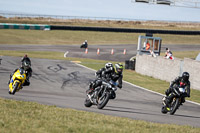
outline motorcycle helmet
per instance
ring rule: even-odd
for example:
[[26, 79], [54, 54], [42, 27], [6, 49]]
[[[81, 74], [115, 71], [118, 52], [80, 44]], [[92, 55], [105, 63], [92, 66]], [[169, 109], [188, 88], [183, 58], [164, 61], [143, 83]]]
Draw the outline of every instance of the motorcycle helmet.
[[29, 56], [26, 54], [25, 53], [24, 58], [27, 58]]
[[184, 81], [188, 81], [189, 79], [189, 73], [187, 72], [183, 72], [182, 77], [182, 78]]
[[121, 63], [117, 63], [116, 65], [115, 63], [115, 72], [118, 74], [122, 74], [123, 69], [123, 65]]
[[30, 62], [31, 61], [25, 60], [22, 62], [22, 67], [23, 67], [25, 71], [29, 69], [31, 65]]
[[114, 66], [113, 65], [113, 64], [109, 62], [105, 64], [105, 68], [108, 69]]

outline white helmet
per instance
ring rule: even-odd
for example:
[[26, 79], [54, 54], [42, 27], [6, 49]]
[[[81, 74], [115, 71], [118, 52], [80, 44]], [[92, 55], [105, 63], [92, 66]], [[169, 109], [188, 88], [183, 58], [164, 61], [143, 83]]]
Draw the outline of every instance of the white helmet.
[[109, 62], [105, 64], [105, 68], [107, 69], [113, 67], [113, 64]]

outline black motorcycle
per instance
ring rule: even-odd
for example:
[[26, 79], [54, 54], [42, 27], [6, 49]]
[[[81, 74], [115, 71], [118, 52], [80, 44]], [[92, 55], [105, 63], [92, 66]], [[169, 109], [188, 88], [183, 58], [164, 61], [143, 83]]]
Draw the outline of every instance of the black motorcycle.
[[95, 88], [94, 89], [94, 90], [91, 95], [90, 93], [89, 95], [90, 91], [86, 91], [86, 94], [87, 96], [85, 100], [84, 105], [87, 107], [91, 107], [92, 105], [96, 105], [98, 109], [103, 109], [106, 105], [108, 103], [109, 99], [114, 99], [116, 96], [115, 92], [117, 89], [117, 87], [118, 83], [113, 81], [113, 80], [108, 81], [110, 82], [102, 81], [102, 85]]
[[173, 87], [173, 90], [171, 94], [169, 95], [174, 95], [174, 97], [172, 101], [168, 106], [165, 101], [166, 99], [166, 97], [163, 98], [163, 103], [162, 103], [163, 105], [161, 109], [161, 111], [164, 115], [165, 114], [168, 112], [171, 114], [169, 115], [173, 115], [180, 106], [182, 102], [182, 99], [187, 96], [187, 94], [185, 90], [186, 89], [179, 86], [175, 87]]

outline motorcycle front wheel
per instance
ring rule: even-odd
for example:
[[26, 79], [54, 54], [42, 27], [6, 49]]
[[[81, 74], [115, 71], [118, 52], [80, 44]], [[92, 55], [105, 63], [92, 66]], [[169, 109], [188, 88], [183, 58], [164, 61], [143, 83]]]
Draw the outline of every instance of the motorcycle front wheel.
[[14, 86], [13, 84], [13, 90], [12, 94], [14, 95], [18, 88], [19, 83], [18, 82], [15, 82]]
[[174, 115], [174, 114], [178, 108], [179, 104], [179, 98], [175, 98], [177, 99], [173, 100], [171, 104], [170, 115]]
[[97, 108], [99, 109], [103, 109], [108, 102], [110, 97], [110, 93], [109, 92], [105, 92], [105, 94], [98, 98]]

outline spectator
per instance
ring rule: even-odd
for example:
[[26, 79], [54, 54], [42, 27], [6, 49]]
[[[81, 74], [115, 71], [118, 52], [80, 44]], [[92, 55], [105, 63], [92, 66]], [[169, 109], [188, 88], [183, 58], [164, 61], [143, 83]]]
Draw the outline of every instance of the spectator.
[[87, 48], [88, 46], [87, 40], [85, 40], [85, 43], [84, 41], [80, 47], [81, 48]]
[[149, 50], [150, 48], [150, 44], [147, 40], [146, 46], [146, 50]]
[[172, 53], [169, 48], [166, 48], [165, 57], [165, 58], [169, 59], [174, 60], [173, 54]]

